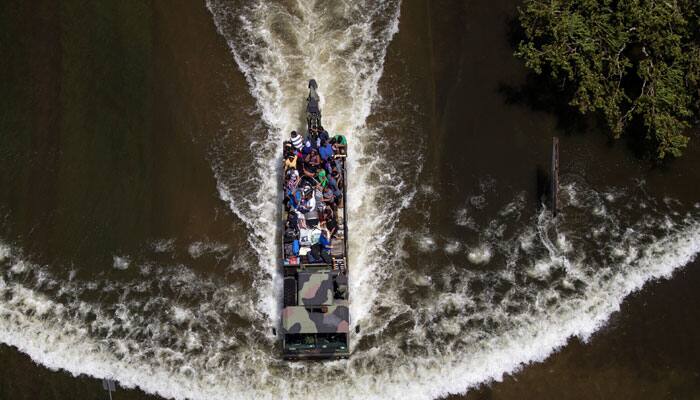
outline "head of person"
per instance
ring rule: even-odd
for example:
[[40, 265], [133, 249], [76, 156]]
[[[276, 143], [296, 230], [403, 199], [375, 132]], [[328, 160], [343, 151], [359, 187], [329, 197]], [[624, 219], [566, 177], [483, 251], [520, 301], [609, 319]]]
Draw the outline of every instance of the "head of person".
[[298, 136], [297, 132], [294, 130], [292, 131], [291, 132], [291, 137], [294, 138]]

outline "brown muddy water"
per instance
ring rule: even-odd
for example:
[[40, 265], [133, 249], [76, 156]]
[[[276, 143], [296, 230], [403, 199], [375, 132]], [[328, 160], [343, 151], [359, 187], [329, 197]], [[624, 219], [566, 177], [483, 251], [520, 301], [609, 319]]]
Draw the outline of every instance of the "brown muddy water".
[[[284, 2], [4, 2], [0, 7], [0, 102], [0, 389], [0, 399], [105, 399], [99, 378], [112, 377], [120, 385], [114, 399], [177, 398], [441, 398], [492, 399], [700, 399], [700, 274], [695, 256], [700, 249], [700, 148], [695, 131], [685, 157], [659, 166], [642, 159], [629, 141], [610, 142], [594, 118], [577, 118], [545, 84], [529, 78], [521, 62], [512, 57], [513, 20], [518, 1]], [[352, 318], [363, 330], [353, 338], [353, 357], [346, 363], [287, 364], [280, 361], [271, 328], [276, 325], [276, 153], [288, 130], [298, 127], [307, 78], [319, 80], [326, 124], [333, 132], [347, 133], [351, 143], [350, 216]], [[564, 206], [557, 220], [540, 207], [538, 177], [548, 168], [551, 136], [560, 136]]]

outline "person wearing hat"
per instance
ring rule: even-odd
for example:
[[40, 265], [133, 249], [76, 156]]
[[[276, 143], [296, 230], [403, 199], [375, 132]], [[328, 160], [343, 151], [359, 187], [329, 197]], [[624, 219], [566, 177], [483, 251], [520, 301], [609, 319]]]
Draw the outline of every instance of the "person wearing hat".
[[301, 206], [297, 209], [303, 213], [307, 213], [314, 210], [316, 207], [316, 202], [315, 197], [313, 191], [310, 187], [306, 186], [303, 189], [303, 198], [301, 202]]

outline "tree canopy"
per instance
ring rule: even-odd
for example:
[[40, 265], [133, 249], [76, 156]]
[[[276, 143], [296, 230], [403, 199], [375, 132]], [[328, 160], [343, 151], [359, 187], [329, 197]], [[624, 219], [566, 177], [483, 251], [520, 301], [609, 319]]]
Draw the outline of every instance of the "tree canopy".
[[643, 124], [642, 132], [653, 146], [659, 159], [669, 156], [680, 156], [689, 139], [685, 132], [700, 117], [700, 0], [525, 0], [518, 16], [525, 35], [515, 54], [524, 59], [527, 66], [539, 74], [546, 73], [553, 79], [570, 88], [573, 95], [569, 103], [583, 113], [600, 112], [615, 138], [629, 131], [630, 123], [637, 117]]

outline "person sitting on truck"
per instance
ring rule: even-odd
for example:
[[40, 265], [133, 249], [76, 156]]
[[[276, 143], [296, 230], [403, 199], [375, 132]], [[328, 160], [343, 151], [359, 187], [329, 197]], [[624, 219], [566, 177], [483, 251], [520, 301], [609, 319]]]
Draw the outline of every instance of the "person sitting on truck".
[[346, 154], [347, 140], [345, 136], [341, 135], [335, 135], [330, 141], [336, 154], [338, 155], [342, 155]]
[[299, 227], [299, 218], [296, 212], [292, 211], [287, 214], [287, 216], [286, 227], [298, 231]]
[[287, 178], [286, 178], [284, 186], [285, 190], [295, 190], [299, 184], [300, 183], [299, 174], [297, 170], [288, 170], [293, 173], [291, 173], [287, 174]]
[[329, 239], [329, 236], [326, 230], [322, 230], [321, 232], [321, 236], [319, 238], [319, 242], [322, 246], [322, 250], [329, 251], [330, 251], [331, 247], [331, 243]]
[[286, 170], [285, 187], [288, 190], [292, 190], [296, 189], [296, 188], [299, 183], [299, 172], [295, 169]]
[[332, 265], [333, 262], [330, 253], [332, 248], [331, 245], [331, 241], [328, 234], [325, 230], [323, 230], [319, 239], [319, 243], [321, 246], [321, 257], [326, 264]]
[[335, 195], [334, 195], [332, 190], [329, 186], [325, 186], [322, 190], [322, 201], [328, 205], [330, 206], [334, 204], [335, 202]]
[[344, 184], [342, 176], [338, 169], [334, 168], [333, 168], [330, 175], [333, 179], [334, 181], [334, 185], [338, 190], [342, 191], [343, 185]]
[[320, 169], [317, 174], [318, 181], [321, 188], [325, 188], [328, 184], [328, 180], [326, 171], [322, 169]]
[[332, 218], [326, 220], [324, 224], [326, 229], [327, 230], [329, 235], [329, 239], [334, 238], [338, 230], [338, 224], [336, 219], [334, 215]]
[[301, 191], [296, 189], [291, 189], [286, 191], [286, 198], [287, 204], [289, 209], [296, 210], [301, 206], [303, 198]]
[[294, 153], [287, 155], [287, 156], [284, 161], [284, 165], [285, 171], [292, 169], [296, 170], [297, 166], [297, 162], [298, 156]]
[[294, 148], [298, 151], [302, 150], [303, 146], [303, 141], [301, 135], [300, 135], [295, 131], [291, 131], [291, 142]]
[[298, 211], [291, 211], [294, 212], [296, 214], [298, 223], [298, 227], [301, 229], [307, 229], [306, 221], [305, 218], [304, 214]]
[[303, 167], [303, 173], [305, 177], [311, 178], [315, 178], [318, 168], [315, 166], [308, 163], [304, 162]]
[[307, 213], [311, 211], [316, 209], [316, 202], [314, 194], [312, 189], [308, 187], [304, 187], [303, 198], [301, 201], [301, 205], [297, 209], [303, 213]]
[[302, 149], [301, 150], [302, 154], [304, 157], [311, 152], [313, 148], [310, 140], [307, 139], [304, 143], [304, 145]]
[[329, 253], [331, 248], [330, 246], [330, 242], [325, 231], [322, 231], [319, 242], [312, 245], [310, 253], [307, 255], [310, 262], [315, 263], [322, 261], [324, 264], [332, 265], [333, 261]]
[[336, 178], [337, 174], [332, 172], [328, 178], [328, 184], [327, 186], [332, 190], [335, 197], [339, 197], [342, 196], [342, 192], [340, 189]]
[[329, 134], [323, 127], [319, 127], [319, 132], [318, 137], [321, 142], [324, 142], [322, 141], [328, 142], [330, 139]]
[[291, 154], [294, 154], [295, 150], [291, 142], [292, 141], [284, 141], [283, 144], [283, 157], [285, 158]]
[[313, 149], [311, 149], [311, 150], [304, 158], [305, 163], [307, 163], [314, 166], [318, 168], [318, 167], [321, 163], [321, 159], [319, 155], [317, 150]]
[[325, 162], [328, 161], [333, 158], [334, 152], [333, 148], [331, 144], [324, 140], [322, 140], [318, 151], [321, 159]]

